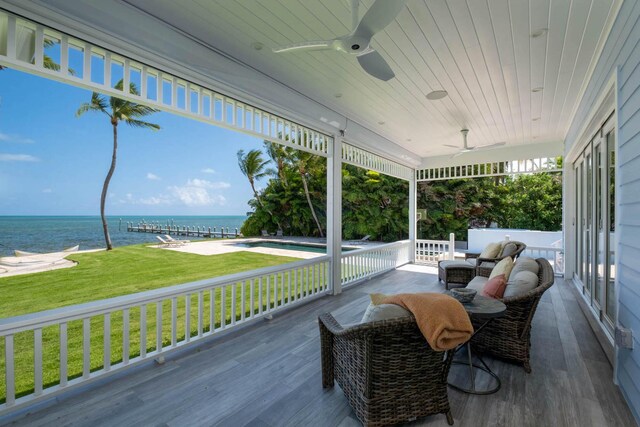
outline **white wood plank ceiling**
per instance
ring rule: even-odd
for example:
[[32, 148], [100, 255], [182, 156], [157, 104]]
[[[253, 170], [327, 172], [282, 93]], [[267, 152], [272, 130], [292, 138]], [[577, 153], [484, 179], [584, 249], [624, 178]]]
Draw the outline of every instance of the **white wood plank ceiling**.
[[[510, 146], [563, 140], [601, 41], [607, 36], [606, 27], [618, 9], [618, 0], [410, 0], [394, 22], [373, 38], [372, 46], [381, 53], [395, 71], [396, 78], [383, 82], [370, 77], [358, 65], [355, 57], [333, 51], [324, 51], [275, 54], [270, 48], [294, 42], [333, 38], [348, 33], [351, 28], [350, 4], [348, 0], [301, 1], [286, 0], [125, 0], [130, 4], [247, 64], [424, 157], [453, 153], [457, 150], [442, 144], [462, 144], [460, 129], [469, 128], [469, 145], [481, 145], [504, 141]], [[438, 101], [426, 100], [426, 93], [444, 89], [450, 96]], [[361, 17], [374, 0], [361, 0], [360, 12]], [[264, 46], [261, 50], [254, 49], [257, 41]]]

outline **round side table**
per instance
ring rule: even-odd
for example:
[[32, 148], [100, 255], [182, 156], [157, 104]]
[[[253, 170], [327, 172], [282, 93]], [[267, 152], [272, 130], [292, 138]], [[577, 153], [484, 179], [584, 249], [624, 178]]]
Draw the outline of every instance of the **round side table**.
[[[471, 342], [472, 338], [494, 319], [503, 316], [506, 311], [506, 305], [500, 301], [492, 298], [477, 295], [472, 302], [462, 304], [470, 317], [476, 319], [483, 321], [480, 327], [475, 330], [471, 337], [467, 342], [460, 345], [454, 350], [454, 354], [458, 352], [461, 348], [466, 347], [467, 351], [468, 360], [464, 361], [460, 360], [454, 360], [451, 364], [460, 365], [465, 365], [469, 367], [469, 371], [471, 387], [466, 387], [449, 380], [448, 385], [457, 390], [472, 394], [482, 395], [491, 394], [497, 392], [501, 386], [501, 382], [499, 378], [489, 367], [484, 361], [480, 355], [475, 355], [481, 364], [474, 364], [471, 348]], [[485, 389], [480, 389], [476, 387], [476, 370], [482, 370], [496, 380], [497, 384], [493, 387]]]

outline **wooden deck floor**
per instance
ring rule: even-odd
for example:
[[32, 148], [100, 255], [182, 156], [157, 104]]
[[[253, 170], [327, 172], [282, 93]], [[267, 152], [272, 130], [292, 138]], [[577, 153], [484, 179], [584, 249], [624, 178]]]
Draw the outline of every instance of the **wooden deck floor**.
[[[147, 366], [85, 392], [59, 400], [55, 404], [13, 421], [13, 425], [49, 426], [84, 425], [142, 426], [153, 425], [185, 426], [206, 425], [241, 426], [350, 426], [359, 424], [339, 387], [326, 391], [321, 388], [317, 314], [330, 310], [343, 324], [358, 321], [368, 303], [368, 292], [442, 291], [434, 275], [402, 269], [384, 275], [346, 291], [338, 297], [326, 297], [235, 334], [217, 339], [162, 365]], [[456, 426], [633, 426], [635, 422], [618, 389], [612, 382], [612, 369], [567, 284], [563, 281], [558, 281], [544, 296], [534, 320], [532, 373], [527, 375], [522, 368], [486, 358], [502, 380], [502, 388], [495, 395], [473, 396], [450, 390], [449, 397]], [[447, 426], [445, 416], [437, 415], [417, 421], [412, 425]]]

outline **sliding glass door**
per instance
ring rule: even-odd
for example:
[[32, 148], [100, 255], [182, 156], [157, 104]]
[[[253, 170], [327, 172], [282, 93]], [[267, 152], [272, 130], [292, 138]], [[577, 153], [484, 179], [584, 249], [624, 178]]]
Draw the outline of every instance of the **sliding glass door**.
[[574, 162], [576, 201], [575, 207], [576, 267], [574, 279], [579, 283], [594, 312], [611, 333], [615, 322], [615, 225], [615, 163], [616, 159], [614, 126], [611, 118], [600, 130], [587, 145], [582, 153]]

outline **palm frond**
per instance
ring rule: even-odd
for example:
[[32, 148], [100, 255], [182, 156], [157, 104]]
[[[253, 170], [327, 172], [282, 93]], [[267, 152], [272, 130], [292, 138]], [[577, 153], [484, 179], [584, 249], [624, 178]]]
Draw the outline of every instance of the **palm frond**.
[[160, 126], [156, 124], [140, 120], [134, 119], [132, 119], [128, 118], [130, 119], [125, 119], [125, 123], [133, 127], [144, 128], [150, 129], [153, 130], [159, 130]]

